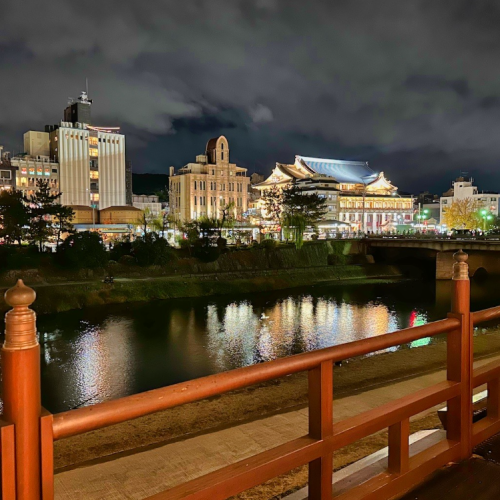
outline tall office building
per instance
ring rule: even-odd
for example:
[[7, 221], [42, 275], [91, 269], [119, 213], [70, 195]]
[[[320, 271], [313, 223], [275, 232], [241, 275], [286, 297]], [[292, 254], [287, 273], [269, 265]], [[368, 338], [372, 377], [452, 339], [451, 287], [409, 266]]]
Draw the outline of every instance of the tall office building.
[[58, 125], [46, 126], [46, 131], [49, 135], [50, 155], [59, 165], [59, 188], [62, 193], [61, 203], [65, 205], [79, 205], [92, 206], [100, 210], [113, 206], [121, 206], [126, 204], [125, 136], [119, 133], [119, 127], [99, 127], [91, 125], [91, 111], [92, 101], [88, 99], [87, 94], [83, 91], [77, 102], [70, 103], [64, 112], [65, 120]]

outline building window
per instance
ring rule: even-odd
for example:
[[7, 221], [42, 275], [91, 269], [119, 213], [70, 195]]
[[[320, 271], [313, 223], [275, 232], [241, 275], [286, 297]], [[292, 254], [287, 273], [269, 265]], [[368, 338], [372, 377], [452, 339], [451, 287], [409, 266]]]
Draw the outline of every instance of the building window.
[[224, 160], [224, 152], [221, 152], [221, 160]]
[[98, 138], [96, 137], [89, 137], [89, 144], [98, 146]]
[[92, 156], [97, 157], [98, 155], [98, 149], [96, 148], [89, 148], [89, 155]]
[[5, 179], [11, 179], [12, 177], [11, 171], [9, 170], [0, 170], [0, 178]]
[[194, 204], [196, 207], [197, 203], [197, 196], [194, 196]]
[[194, 181], [194, 190], [197, 190], [197, 181]]

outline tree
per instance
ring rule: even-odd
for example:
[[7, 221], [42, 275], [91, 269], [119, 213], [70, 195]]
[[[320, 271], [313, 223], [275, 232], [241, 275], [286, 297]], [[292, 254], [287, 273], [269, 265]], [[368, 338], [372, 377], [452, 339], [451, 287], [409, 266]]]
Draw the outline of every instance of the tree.
[[4, 239], [7, 243], [12, 243], [16, 242], [21, 245], [27, 234], [27, 228], [30, 220], [28, 210], [21, 192], [16, 190], [4, 190], [0, 192], [0, 237]]
[[168, 227], [171, 220], [169, 215], [167, 211], [163, 210], [157, 217], [153, 219], [152, 224], [155, 230], [159, 232], [163, 238], [165, 237], [165, 233]]
[[56, 235], [56, 244], [58, 248], [61, 240], [61, 235], [64, 233], [70, 233], [73, 229], [72, 221], [74, 218], [74, 212], [72, 208], [68, 206], [64, 206], [60, 204], [54, 204], [53, 209], [53, 215], [55, 223]]
[[234, 219], [233, 215], [235, 204], [234, 202], [229, 202], [229, 203], [220, 208], [221, 214], [221, 218], [219, 224], [218, 223], [219, 229], [219, 237], [222, 237], [222, 229], [225, 227], [231, 227], [234, 223]]
[[326, 212], [327, 208], [325, 200], [316, 193], [305, 193], [295, 184], [287, 187], [282, 190], [282, 212], [281, 221], [287, 237], [293, 236], [297, 249], [301, 248], [303, 244], [303, 236], [306, 226], [314, 224], [320, 220]]
[[43, 245], [50, 237], [54, 235], [54, 228], [52, 222], [52, 218], [55, 214], [55, 201], [60, 197], [61, 193], [53, 194], [48, 180], [41, 179], [36, 182], [37, 185], [35, 193], [25, 198], [26, 203], [28, 207], [29, 219], [29, 228], [28, 235], [31, 242], [39, 245], [39, 250], [43, 251]]
[[273, 222], [276, 224], [280, 224], [283, 211], [283, 191], [275, 185], [271, 189], [264, 191], [262, 197], [264, 201], [264, 208], [265, 214], [264, 218], [269, 221]]
[[108, 259], [108, 255], [100, 235], [96, 232], [86, 231], [84, 232], [76, 233], [69, 236], [64, 240], [58, 249], [58, 257], [61, 263], [69, 268], [80, 269], [101, 268], [106, 266]]
[[478, 201], [472, 198], [466, 198], [453, 201], [451, 205], [446, 208], [443, 213], [443, 221], [449, 229], [465, 229], [469, 230], [476, 229], [481, 226], [481, 220], [478, 212], [480, 207], [480, 205]]
[[152, 213], [150, 209], [147, 207], [141, 212], [141, 214], [138, 219], [136, 224], [142, 228], [143, 234], [144, 235], [148, 232], [148, 227], [156, 225], [155, 224], [155, 218]]
[[171, 248], [166, 240], [158, 235], [156, 232], [149, 232], [138, 238], [132, 243], [132, 253], [135, 258], [137, 263], [142, 266], [161, 265], [166, 265], [171, 260], [172, 256]]

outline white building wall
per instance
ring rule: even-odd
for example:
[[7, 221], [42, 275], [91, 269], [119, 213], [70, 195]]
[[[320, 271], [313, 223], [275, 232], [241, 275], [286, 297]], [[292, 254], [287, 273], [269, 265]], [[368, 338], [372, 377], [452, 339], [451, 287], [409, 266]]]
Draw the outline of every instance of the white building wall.
[[99, 151], [98, 161], [99, 167], [99, 207], [101, 210], [112, 206], [124, 206], [126, 202], [125, 173], [125, 137], [120, 134], [107, 133], [99, 132], [98, 136], [100, 140], [98, 147]]
[[59, 171], [60, 189], [62, 193], [61, 199], [61, 203], [65, 205], [83, 205], [90, 206], [90, 160], [88, 152], [88, 132], [84, 130], [80, 129], [62, 127], [57, 130], [58, 145]]

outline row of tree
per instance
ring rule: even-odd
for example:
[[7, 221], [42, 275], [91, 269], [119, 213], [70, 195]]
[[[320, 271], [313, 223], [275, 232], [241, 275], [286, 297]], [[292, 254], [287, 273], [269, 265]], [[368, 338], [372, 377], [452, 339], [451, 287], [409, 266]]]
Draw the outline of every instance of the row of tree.
[[266, 191], [263, 195], [267, 220], [279, 225], [282, 227], [284, 236], [286, 240], [292, 239], [295, 243], [297, 248], [301, 248], [303, 241], [303, 237], [306, 227], [315, 224], [322, 219], [327, 209], [325, 199], [316, 193], [305, 193], [295, 183], [282, 189], [276, 186], [271, 189]]
[[442, 223], [446, 225], [449, 229], [456, 229], [473, 230], [482, 229], [486, 230], [497, 224], [496, 217], [493, 217], [491, 213], [482, 207], [481, 203], [477, 200], [472, 198], [465, 198], [463, 199], [454, 200], [452, 204], [444, 209]]
[[11, 244], [16, 243], [20, 245], [25, 241], [38, 246], [41, 252], [45, 243], [55, 239], [58, 247], [64, 233], [71, 231], [73, 227], [71, 223], [75, 215], [71, 208], [58, 203], [61, 193], [53, 193], [48, 180], [42, 179], [37, 181], [37, 186], [34, 194], [25, 196], [20, 190], [3, 190], [0, 194], [0, 237], [7, 243]]

